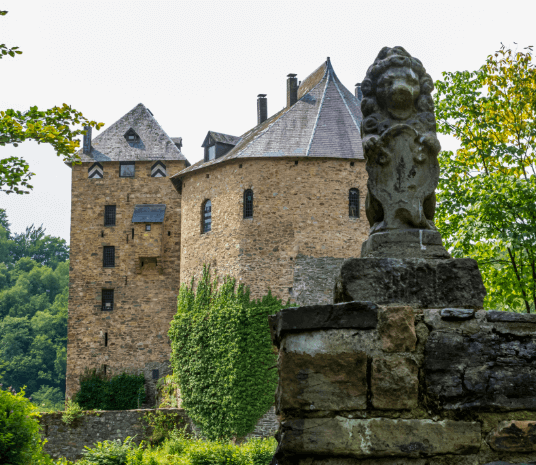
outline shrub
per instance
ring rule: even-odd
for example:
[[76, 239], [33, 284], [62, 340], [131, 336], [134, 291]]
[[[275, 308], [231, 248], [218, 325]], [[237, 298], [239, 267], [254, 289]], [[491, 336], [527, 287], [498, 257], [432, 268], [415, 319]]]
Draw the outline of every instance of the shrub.
[[50, 458], [42, 453], [42, 442], [40, 436], [40, 426], [38, 420], [39, 415], [36, 407], [29, 399], [25, 398], [25, 392], [22, 388], [18, 394], [10, 388], [3, 390], [0, 384], [0, 463], [14, 465], [33, 465], [39, 463], [50, 463]]
[[137, 375], [125, 373], [111, 377], [108, 377], [98, 370], [87, 370], [80, 378], [80, 390], [73, 396], [73, 400], [80, 405], [83, 409], [114, 410], [126, 410], [139, 408], [140, 404], [145, 401], [144, 378], [143, 374]]
[[172, 349], [171, 361], [175, 376], [180, 386], [182, 405], [190, 417], [208, 439], [226, 439], [245, 436], [253, 430], [257, 421], [273, 403], [277, 383], [276, 352], [272, 345], [267, 317], [283, 308], [282, 301], [269, 293], [260, 300], [251, 300], [249, 290], [240, 285], [235, 292], [236, 280], [226, 277], [218, 290], [215, 281], [211, 284], [209, 268], [204, 267], [202, 277], [195, 292], [193, 280], [190, 287], [182, 284], [178, 298], [178, 310], [172, 322], [169, 333]]
[[91, 448], [85, 445], [85, 449], [82, 453], [85, 455], [82, 460], [77, 463], [81, 465], [126, 465], [133, 462], [129, 458], [136, 455], [134, 449], [138, 447], [132, 443], [132, 440], [129, 436], [123, 443], [118, 439], [114, 441], [107, 440], [102, 442], [98, 442]]
[[62, 420], [66, 425], [70, 425], [78, 418], [82, 417], [84, 414], [84, 410], [75, 402], [70, 399], [67, 399], [64, 411], [62, 415]]

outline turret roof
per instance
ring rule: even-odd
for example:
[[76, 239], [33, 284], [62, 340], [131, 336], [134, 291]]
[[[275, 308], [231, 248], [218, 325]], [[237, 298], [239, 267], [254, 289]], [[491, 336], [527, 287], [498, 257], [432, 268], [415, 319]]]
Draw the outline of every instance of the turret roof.
[[349, 90], [344, 87], [336, 75], [329, 58], [302, 82], [298, 90], [298, 101], [293, 106], [285, 108], [241, 136], [237, 145], [224, 156], [207, 162], [201, 161], [183, 170], [172, 177], [179, 178], [190, 172], [234, 159], [274, 157], [319, 157], [357, 159], [363, 159], [360, 129], [362, 117], [359, 101]]
[[[91, 154], [85, 154], [82, 149], [77, 152], [83, 162], [90, 162], [159, 160], [187, 160], [174, 141], [165, 132], [148, 109], [141, 102], [116, 122], [106, 129], [91, 141]], [[135, 133], [139, 136], [139, 140], [135, 142], [128, 142], [124, 136], [129, 129], [133, 129]]]

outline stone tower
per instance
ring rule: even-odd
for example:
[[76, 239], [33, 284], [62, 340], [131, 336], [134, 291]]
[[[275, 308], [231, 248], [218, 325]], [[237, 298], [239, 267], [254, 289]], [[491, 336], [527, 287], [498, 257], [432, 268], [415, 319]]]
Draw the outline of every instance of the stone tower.
[[93, 140], [87, 136], [80, 154], [82, 163], [72, 166], [72, 191], [67, 376], [66, 396], [70, 397], [78, 390], [80, 374], [87, 368], [99, 368], [111, 374], [127, 371], [145, 374], [149, 402], [154, 397], [154, 382], [167, 371], [170, 349], [167, 333], [170, 321], [176, 312], [176, 297], [179, 290], [181, 198], [167, 177], [190, 165], [181, 152], [181, 138], [170, 138], [143, 104], [139, 104]]

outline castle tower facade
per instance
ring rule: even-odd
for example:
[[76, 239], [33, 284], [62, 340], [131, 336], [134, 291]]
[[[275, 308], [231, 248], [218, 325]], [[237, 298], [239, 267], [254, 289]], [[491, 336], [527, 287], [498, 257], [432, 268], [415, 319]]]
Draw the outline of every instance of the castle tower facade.
[[[337, 77], [329, 59], [297, 86], [295, 74], [288, 75], [287, 90], [287, 107], [268, 119], [266, 113], [266, 94], [260, 94], [258, 102], [259, 112], [258, 125], [238, 138], [210, 131], [204, 143], [206, 158], [171, 178], [182, 199], [181, 283], [189, 283], [192, 277], [199, 277], [204, 263], [220, 275], [229, 274], [250, 287], [254, 297], [259, 297], [270, 289], [277, 296], [304, 305], [332, 302], [335, 275], [345, 257], [360, 257], [361, 245], [368, 235], [368, 224], [364, 208], [367, 177], [362, 149], [360, 130], [362, 116], [358, 98], [346, 89]], [[232, 147], [218, 156], [222, 142]]]
[[168, 372], [170, 348], [167, 333], [171, 319], [176, 312], [176, 298], [179, 286], [181, 234], [181, 198], [167, 176], [190, 165], [181, 152], [181, 138], [171, 138], [165, 133], [149, 110], [140, 104], [94, 139], [86, 138], [83, 150], [79, 154], [83, 163], [72, 166], [72, 185], [69, 304], [66, 396], [70, 397], [79, 389], [79, 378], [86, 368], [96, 368], [111, 374], [129, 372], [144, 373], [149, 403], [153, 398], [156, 380]]

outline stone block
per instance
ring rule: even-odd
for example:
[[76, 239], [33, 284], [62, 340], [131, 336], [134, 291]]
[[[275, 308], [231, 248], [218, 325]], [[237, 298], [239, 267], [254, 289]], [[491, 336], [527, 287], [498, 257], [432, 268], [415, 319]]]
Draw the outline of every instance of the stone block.
[[491, 448], [496, 451], [503, 452], [516, 452], [521, 453], [536, 452], [536, 421], [517, 421], [503, 421], [488, 436], [487, 441]]
[[412, 352], [415, 350], [417, 339], [415, 330], [413, 309], [410, 307], [388, 307], [381, 310], [379, 316], [379, 332], [382, 345], [382, 349], [386, 352]]
[[372, 363], [371, 387], [372, 395], [372, 403], [375, 408], [380, 409], [411, 409], [417, 407], [418, 401], [418, 366], [413, 360], [399, 356], [387, 358], [375, 358]]
[[475, 309], [447, 308], [441, 310], [441, 318], [444, 320], [451, 320], [455, 321], [460, 320], [466, 320], [474, 318], [475, 313]]
[[435, 260], [419, 259], [371, 258], [353, 258], [344, 261], [336, 281], [334, 292], [334, 302], [370, 301], [380, 305], [409, 305], [419, 308], [444, 308], [449, 307], [472, 308], [482, 308], [486, 293], [476, 261], [472, 259], [439, 259]]
[[469, 454], [479, 451], [481, 440], [481, 428], [477, 422], [461, 422], [446, 420], [439, 422], [427, 420], [359, 419], [349, 419], [338, 416], [334, 418], [296, 419], [282, 422], [282, 427], [278, 455], [316, 455], [320, 456], [366, 458], [381, 457], [409, 457], [430, 456], [440, 454]]
[[486, 319], [488, 322], [521, 323], [536, 323], [536, 314], [525, 314], [512, 312], [494, 311], [487, 311], [486, 314]]
[[332, 305], [319, 305], [307, 306], [283, 309], [275, 315], [270, 317], [270, 327], [274, 344], [279, 345], [280, 339], [285, 333], [292, 332], [331, 329], [341, 329], [345, 328], [362, 329], [374, 329], [377, 325], [377, 320], [378, 306], [371, 302], [351, 302], [347, 303]]
[[309, 411], [318, 410], [348, 410], [365, 409], [367, 400], [367, 355], [363, 352], [350, 352], [334, 354], [326, 354], [320, 353], [313, 355], [288, 352], [281, 352], [279, 370], [280, 375], [278, 392], [276, 398], [279, 411], [297, 409]]

